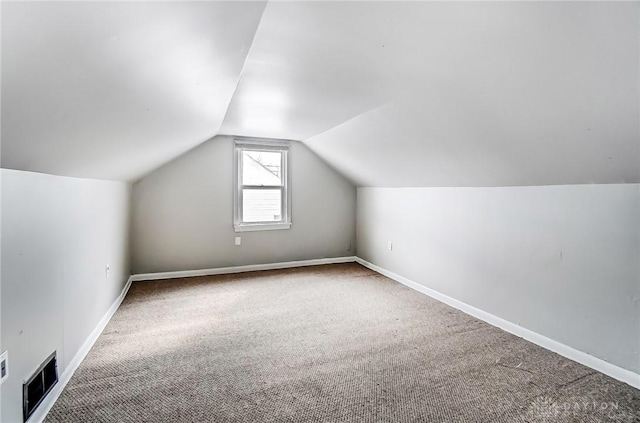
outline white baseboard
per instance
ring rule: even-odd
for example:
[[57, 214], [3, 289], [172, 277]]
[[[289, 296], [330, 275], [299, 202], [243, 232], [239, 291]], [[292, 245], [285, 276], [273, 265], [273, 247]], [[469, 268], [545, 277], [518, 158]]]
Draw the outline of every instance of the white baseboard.
[[27, 423], [41, 423], [45, 418], [48, 413], [77, 369], [88, 353], [121, 304], [130, 288], [132, 281], [132, 277], [129, 277], [120, 294], [112, 304], [95, 328], [85, 341], [76, 354], [66, 367], [59, 379], [57, 383], [36, 410], [27, 421]]
[[494, 315], [419, 284], [409, 279], [357, 257], [356, 262], [374, 271], [390, 278], [402, 284], [472, 316], [551, 351], [605, 374], [640, 390], [640, 375], [573, 348]]
[[255, 271], [270, 270], [290, 268], [329, 264], [333, 264], [355, 262], [357, 258], [353, 256], [317, 259], [263, 264], [238, 266], [206, 269], [181, 271], [139, 274], [132, 275], [132, 281], [138, 281], [155, 280], [201, 276], [207, 276]]

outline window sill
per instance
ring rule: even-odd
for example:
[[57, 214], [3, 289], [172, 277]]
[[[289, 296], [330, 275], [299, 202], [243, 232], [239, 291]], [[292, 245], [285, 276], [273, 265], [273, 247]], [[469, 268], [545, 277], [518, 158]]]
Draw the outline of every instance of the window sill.
[[236, 224], [234, 227], [235, 232], [263, 231], [274, 230], [283, 230], [290, 229], [292, 223], [267, 223], [265, 224], [246, 224], [240, 225]]

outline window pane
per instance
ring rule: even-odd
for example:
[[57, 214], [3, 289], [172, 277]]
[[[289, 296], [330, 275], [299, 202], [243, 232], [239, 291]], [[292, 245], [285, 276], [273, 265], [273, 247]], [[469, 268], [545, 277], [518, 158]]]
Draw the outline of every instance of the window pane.
[[277, 222], [282, 220], [281, 189], [243, 189], [243, 203], [242, 218], [243, 222]]
[[242, 158], [243, 162], [242, 175], [242, 185], [276, 186], [280, 186], [282, 178], [282, 152], [273, 152], [244, 150]]

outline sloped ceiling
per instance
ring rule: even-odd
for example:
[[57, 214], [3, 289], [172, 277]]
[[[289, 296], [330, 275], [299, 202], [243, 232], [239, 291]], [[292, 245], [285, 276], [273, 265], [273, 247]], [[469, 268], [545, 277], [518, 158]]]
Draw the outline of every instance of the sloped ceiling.
[[486, 186], [640, 182], [640, 7], [638, 3], [555, 2], [325, 2], [219, 3], [82, 3], [2, 4], [2, 166], [83, 177], [132, 180], [216, 134], [301, 140], [358, 186]]
[[134, 180], [217, 134], [234, 90], [266, 3], [180, 2], [2, 2], [2, 167], [64, 175], [103, 179]]

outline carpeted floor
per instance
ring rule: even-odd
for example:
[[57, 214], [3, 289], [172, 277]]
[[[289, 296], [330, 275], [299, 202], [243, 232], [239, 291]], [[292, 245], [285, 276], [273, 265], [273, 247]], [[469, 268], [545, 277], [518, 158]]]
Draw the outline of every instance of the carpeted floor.
[[134, 283], [126, 299], [62, 393], [45, 421], [50, 422], [343, 422], [640, 422], [640, 391], [477, 320], [356, 264], [343, 264], [218, 276]]

